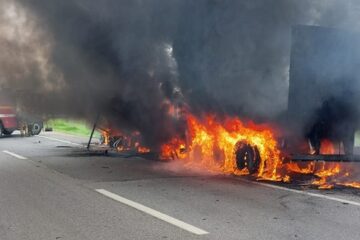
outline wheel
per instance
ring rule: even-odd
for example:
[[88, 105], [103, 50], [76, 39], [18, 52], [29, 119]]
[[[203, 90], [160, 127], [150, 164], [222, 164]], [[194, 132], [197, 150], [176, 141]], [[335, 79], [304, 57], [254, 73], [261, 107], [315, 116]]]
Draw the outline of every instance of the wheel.
[[39, 135], [41, 131], [42, 127], [41, 124], [37, 123], [34, 123], [32, 124], [30, 130], [31, 128], [31, 134], [34, 135]]
[[12, 134], [13, 132], [14, 131], [9, 131], [4, 129], [3, 132], [3, 134], [8, 136]]
[[3, 136], [4, 129], [1, 121], [0, 122], [0, 137]]
[[246, 169], [248, 169], [249, 173], [252, 174], [257, 172], [260, 164], [260, 155], [257, 147], [251, 145], [244, 141], [239, 141], [235, 146], [235, 154], [237, 167], [241, 170]]

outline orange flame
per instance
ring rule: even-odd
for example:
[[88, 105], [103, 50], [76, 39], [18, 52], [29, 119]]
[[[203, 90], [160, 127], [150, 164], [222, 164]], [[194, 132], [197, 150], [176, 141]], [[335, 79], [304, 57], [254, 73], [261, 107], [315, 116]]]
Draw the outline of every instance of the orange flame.
[[[139, 139], [141, 134], [137, 131], [133, 132], [129, 135], [125, 134], [121, 131], [117, 130], [112, 130], [112, 132], [109, 130], [106, 131], [104, 130], [102, 131], [103, 143], [103, 144], [111, 147], [114, 148], [118, 151], [131, 151], [135, 150], [139, 153], [148, 153], [151, 151], [150, 148], [146, 147], [142, 145]], [[117, 141], [118, 139], [116, 146], [113, 145], [111, 146], [111, 142], [110, 140], [111, 136], [115, 136]]]
[[138, 146], [137, 151], [140, 153], [149, 153], [150, 151], [150, 149], [146, 147], [140, 146]]
[[105, 145], [109, 145], [109, 141], [110, 135], [108, 131], [103, 130], [101, 133], [103, 138], [103, 144]]
[[229, 117], [220, 122], [215, 116], [207, 115], [204, 119], [200, 119], [190, 114], [186, 115], [187, 125], [187, 139], [183, 139], [176, 137], [161, 147], [162, 158], [174, 158], [183, 159], [187, 165], [200, 165], [211, 171], [230, 173], [240, 175], [249, 173], [245, 171], [240, 171], [237, 167], [235, 157], [235, 145], [240, 141], [245, 141], [252, 146], [257, 146], [261, 157], [261, 160], [257, 176], [262, 179], [277, 181], [281, 181], [282, 177], [277, 171], [282, 162], [275, 138], [272, 130], [269, 126], [257, 125], [253, 123], [244, 124], [238, 117], [231, 118]]
[[[186, 131], [183, 135], [175, 136], [169, 141], [162, 145], [160, 149], [160, 157], [165, 160], [174, 159], [182, 160], [187, 168], [198, 167], [207, 169], [208, 171], [239, 175], [246, 175], [250, 173], [246, 168], [239, 170], [236, 161], [236, 147], [238, 143], [243, 142], [252, 147], [256, 147], [260, 156], [260, 162], [256, 175], [259, 180], [264, 180], [290, 182], [295, 173], [311, 175], [318, 178], [310, 183], [316, 186], [320, 189], [330, 189], [337, 185], [340, 186], [360, 188], [360, 182], [348, 179], [354, 171], [350, 165], [335, 163], [315, 162], [304, 163], [284, 162], [275, 135], [276, 132], [273, 126], [267, 125], [261, 125], [250, 122], [244, 122], [236, 117], [226, 117], [221, 120], [214, 115], [208, 114], [202, 118], [197, 117], [186, 111], [186, 109], [180, 109], [169, 102], [163, 103], [167, 108], [167, 113], [174, 118], [184, 117], [186, 121]], [[139, 139], [141, 134], [138, 132], [134, 132], [128, 135], [120, 133], [123, 137], [122, 145], [117, 146], [118, 151], [135, 150], [140, 153], [147, 153], [151, 151], [150, 149], [141, 145]], [[336, 147], [330, 140], [324, 140], [321, 144], [320, 154], [343, 154], [343, 150], [340, 145]], [[103, 135], [105, 140], [105, 144], [109, 146], [110, 140], [110, 135], [109, 131], [103, 131]]]
[[[213, 172], [221, 172], [230, 174], [243, 175], [250, 174], [247, 170], [239, 170], [236, 163], [235, 148], [236, 144], [240, 141], [244, 141], [249, 144], [258, 148], [261, 160], [257, 174], [258, 179], [264, 180], [290, 182], [292, 173], [309, 174], [313, 175], [318, 178], [311, 183], [321, 189], [328, 189], [332, 188], [336, 185], [351, 187], [360, 188], [360, 182], [352, 181], [347, 180], [351, 172], [351, 168], [343, 166], [339, 163], [312, 162], [308, 163], [284, 163], [276, 140], [274, 128], [267, 125], [258, 125], [250, 122], [246, 124], [236, 117], [228, 117], [221, 121], [212, 115], [206, 115], [203, 119], [198, 118], [191, 114], [186, 114], [187, 130], [186, 137], [175, 137], [161, 147], [161, 157], [164, 159], [181, 159], [189, 168], [199, 166]], [[338, 150], [330, 140], [323, 140], [320, 154], [341, 154], [340, 146]]]
[[[345, 163], [335, 163], [315, 162], [316, 161], [305, 164], [301, 163], [288, 163], [287, 168], [289, 171], [304, 174], [311, 174], [319, 178], [311, 182], [320, 189], [330, 189], [337, 185], [356, 188], [360, 188], [360, 182], [350, 181], [348, 180], [351, 176], [350, 172], [354, 172], [353, 166]], [[343, 154], [343, 151], [340, 146], [337, 146], [329, 140], [326, 139], [321, 142], [320, 154]]]

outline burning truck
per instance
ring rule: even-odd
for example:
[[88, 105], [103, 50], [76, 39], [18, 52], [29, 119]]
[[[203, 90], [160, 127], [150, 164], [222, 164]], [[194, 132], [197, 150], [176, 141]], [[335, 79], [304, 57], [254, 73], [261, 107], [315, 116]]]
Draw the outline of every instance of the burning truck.
[[360, 34], [320, 27], [296, 26], [292, 32], [292, 49], [291, 54], [289, 92], [287, 118], [287, 124], [295, 135], [292, 139], [307, 138], [309, 145], [312, 159], [325, 160], [331, 159], [336, 161], [339, 156], [329, 158], [321, 156], [322, 148], [322, 141], [326, 139], [337, 144], [336, 153], [341, 155], [341, 160], [353, 160], [355, 132], [358, 127], [360, 116], [358, 104], [359, 100], [360, 86], [359, 71], [360, 57], [359, 46]]
[[[172, 137], [158, 149], [160, 158], [165, 159], [181, 159], [186, 166], [193, 167], [197, 166], [216, 172], [221, 172], [239, 175], [251, 174], [262, 180], [290, 182], [295, 174], [316, 176], [310, 183], [321, 188], [331, 188], [337, 185], [355, 187], [360, 188], [360, 182], [353, 181], [350, 177], [360, 173], [348, 162], [355, 162], [360, 161], [360, 155], [355, 155], [354, 140], [360, 117], [360, 109], [357, 105], [360, 99], [360, 81], [359, 77], [360, 55], [360, 34], [322, 27], [300, 26], [293, 26], [291, 53], [288, 104], [288, 110], [272, 124], [257, 124], [248, 120], [241, 120], [237, 117], [229, 116], [221, 116], [211, 113], [200, 116], [191, 113], [191, 109], [177, 104], [171, 105], [168, 114], [173, 116], [185, 125], [184, 132]], [[122, 135], [114, 140], [109, 131], [104, 131], [104, 142], [121, 150], [138, 149], [145, 149], [148, 153], [151, 149], [143, 145], [138, 141], [131, 147], [130, 135]], [[141, 134], [137, 133], [137, 140]]]

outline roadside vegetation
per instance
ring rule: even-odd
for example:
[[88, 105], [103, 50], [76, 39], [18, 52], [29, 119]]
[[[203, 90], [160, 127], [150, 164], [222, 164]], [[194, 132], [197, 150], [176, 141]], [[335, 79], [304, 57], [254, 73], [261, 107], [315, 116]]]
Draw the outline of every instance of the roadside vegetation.
[[[52, 119], [47, 121], [45, 125], [45, 127], [51, 128], [54, 130], [53, 131], [65, 133], [74, 135], [83, 136], [90, 136], [92, 130], [92, 126], [89, 125], [83, 121], [74, 120], [66, 119], [62, 119], [58, 118], [60, 119]], [[95, 131], [94, 136], [96, 138], [100, 137], [100, 133], [97, 131]]]

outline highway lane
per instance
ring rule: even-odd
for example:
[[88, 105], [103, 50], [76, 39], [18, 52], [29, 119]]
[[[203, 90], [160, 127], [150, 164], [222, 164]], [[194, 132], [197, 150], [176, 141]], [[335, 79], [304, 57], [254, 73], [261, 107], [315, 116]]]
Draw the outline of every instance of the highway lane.
[[[0, 233], [3, 239], [196, 239], [360, 239], [360, 205], [360, 198], [356, 191], [309, 191], [321, 195], [313, 196], [262, 185], [237, 177], [206, 174], [198, 171], [190, 172], [177, 164], [134, 158], [122, 158], [116, 155], [106, 156], [88, 154], [79, 146], [86, 143], [87, 139], [54, 133], [45, 133], [38, 137], [22, 138], [17, 136], [0, 139]], [[181, 221], [208, 234], [199, 235], [172, 222], [157, 218], [145, 211], [110, 198], [96, 191], [96, 189], [103, 189], [115, 195], [165, 215], [170, 219]], [[20, 159], [3, 151], [4, 149], [27, 159]], [[330, 195], [338, 200], [326, 199]], [[348, 200], [350, 204], [340, 200]]]

